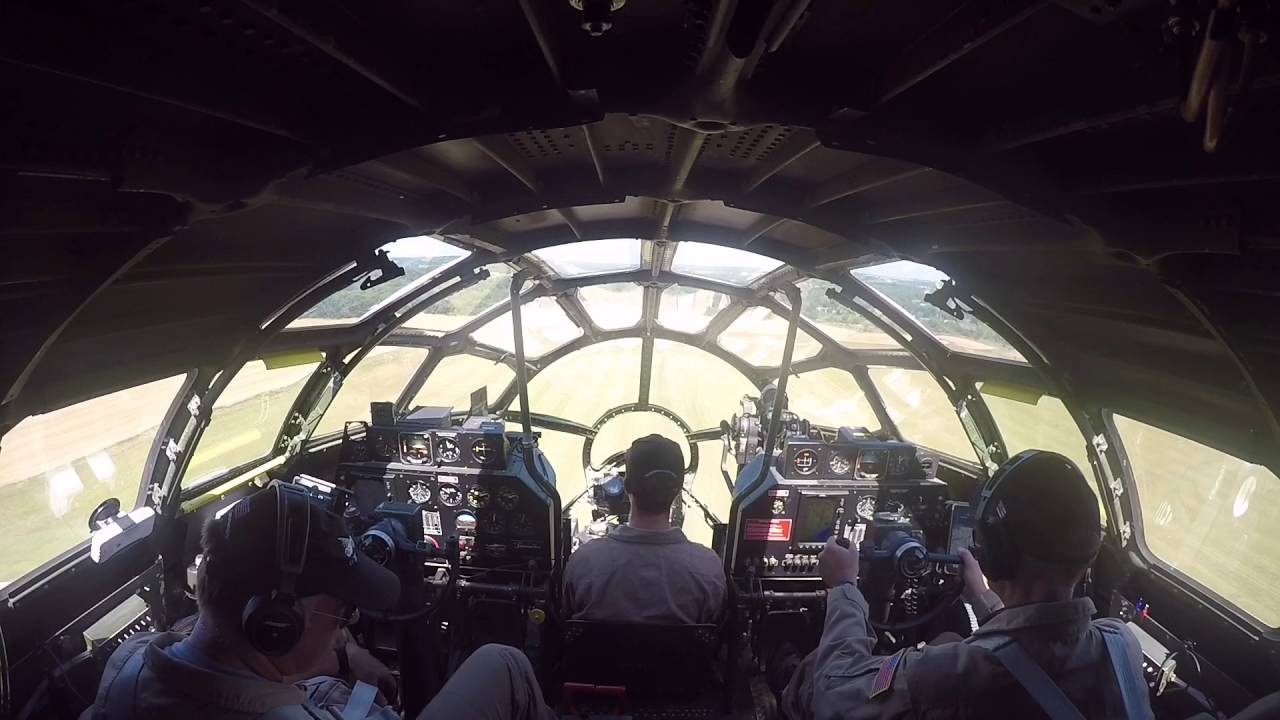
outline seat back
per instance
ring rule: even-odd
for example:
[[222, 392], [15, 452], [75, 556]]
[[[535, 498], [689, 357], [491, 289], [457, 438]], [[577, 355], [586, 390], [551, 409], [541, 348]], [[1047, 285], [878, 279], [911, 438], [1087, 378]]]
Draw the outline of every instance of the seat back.
[[559, 675], [563, 681], [583, 684], [626, 687], [627, 704], [652, 705], [693, 704], [716, 695], [710, 691], [717, 686], [715, 666], [721, 638], [720, 628], [715, 625], [664, 625], [633, 623], [608, 623], [573, 620], [565, 623], [563, 638], [563, 657]]

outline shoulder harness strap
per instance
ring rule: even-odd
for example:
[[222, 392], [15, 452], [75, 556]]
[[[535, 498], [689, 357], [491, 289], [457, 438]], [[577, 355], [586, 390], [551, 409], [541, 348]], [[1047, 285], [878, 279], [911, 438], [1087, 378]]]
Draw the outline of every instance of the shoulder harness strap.
[[986, 635], [973, 640], [969, 643], [989, 650], [1046, 713], [1051, 720], [1085, 720], [1083, 715], [1044, 670], [1014, 638], [1002, 635]]
[[1129, 648], [1122, 633], [1125, 632], [1119, 627], [1103, 624], [1095, 625], [1102, 633], [1114, 674], [1121, 693], [1126, 717], [1137, 718], [1148, 716], [1142, 700], [1148, 693], [1148, 689], [1140, 676], [1134, 674], [1129, 663]]

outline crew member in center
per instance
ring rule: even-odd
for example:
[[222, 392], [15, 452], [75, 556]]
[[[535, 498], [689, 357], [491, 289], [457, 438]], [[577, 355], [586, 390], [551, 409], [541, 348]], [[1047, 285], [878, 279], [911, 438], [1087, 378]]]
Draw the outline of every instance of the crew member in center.
[[673, 503], [679, 498], [683, 485], [685, 462], [678, 443], [655, 434], [635, 440], [627, 452], [625, 486], [631, 508], [628, 524], [613, 528], [606, 537], [585, 544], [571, 556], [564, 573], [564, 604], [573, 619], [616, 622], [640, 622], [670, 624], [714, 623], [721, 614], [727, 592], [723, 564], [711, 549], [688, 540], [680, 528], [671, 527], [670, 517]]
[[1096, 612], [1092, 599], [1073, 595], [1101, 545], [1099, 507], [1086, 479], [1072, 462], [1059, 454], [1030, 450], [1013, 457], [986, 482], [975, 516], [975, 555], [962, 550], [964, 594], [984, 623], [968, 640], [899, 651], [887, 657], [871, 655], [875, 640], [867, 620], [868, 606], [857, 585], [859, 553], [829, 540], [818, 565], [829, 591], [824, 632], [818, 646], [798, 667], [784, 694], [784, 708], [791, 720], [814, 719], [1046, 717], [1055, 718], [1151, 718], [1152, 714], [1141, 668], [1142, 656], [1136, 637], [1116, 618], [1091, 619]]

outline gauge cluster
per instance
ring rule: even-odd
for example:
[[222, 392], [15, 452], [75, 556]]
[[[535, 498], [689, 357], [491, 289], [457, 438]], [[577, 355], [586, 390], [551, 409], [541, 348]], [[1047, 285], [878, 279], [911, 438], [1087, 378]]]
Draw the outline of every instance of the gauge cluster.
[[[366, 426], [364, 438], [359, 446], [344, 447], [335, 482], [351, 491], [360, 512], [367, 515], [383, 502], [407, 503], [420, 509], [426, 539], [444, 548], [449, 537], [457, 537], [463, 566], [491, 567], [543, 560], [549, 569], [555, 547], [552, 518], [555, 499], [527, 471], [523, 454], [513, 451], [518, 440], [507, 438], [505, 424], [497, 416], [472, 416], [457, 425], [450, 407], [424, 407], [398, 419], [382, 403], [370, 408], [374, 422]], [[554, 472], [535, 448], [542, 475], [554, 487]]]
[[394, 462], [423, 467], [469, 467], [502, 470], [506, 468], [508, 445], [505, 435], [499, 432], [475, 432], [464, 429], [417, 432], [401, 432], [375, 427], [369, 431], [372, 437], [370, 456], [364, 459], [385, 462]]
[[872, 438], [831, 442], [808, 437], [789, 437], [784, 448], [782, 480], [808, 482], [813, 480], [842, 481], [883, 481], [898, 482], [932, 478], [936, 472], [936, 461], [920, 453], [911, 443], [877, 440]]
[[358, 503], [364, 512], [384, 501], [406, 502], [418, 506], [423, 514], [424, 532], [431, 540], [442, 546], [450, 535], [458, 535], [465, 560], [476, 566], [501, 564], [527, 559], [530, 554], [545, 552], [549, 527], [547, 505], [524, 485], [518, 476], [477, 471], [427, 469], [401, 464], [394, 466], [379, 466], [367, 463], [347, 463], [339, 467], [339, 484], [352, 486]]

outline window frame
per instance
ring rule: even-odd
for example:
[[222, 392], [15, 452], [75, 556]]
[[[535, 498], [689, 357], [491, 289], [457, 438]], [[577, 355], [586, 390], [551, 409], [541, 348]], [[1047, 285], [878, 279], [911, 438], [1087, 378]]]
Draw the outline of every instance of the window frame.
[[[1011, 349], [1019, 355], [1021, 359], [970, 352], [954, 348], [946, 342], [919, 318], [873, 284], [857, 273], [866, 269], [898, 262], [913, 262], [897, 260], [889, 262], [849, 269], [846, 275], [858, 286], [895, 310], [897, 314], [910, 323], [912, 327], [906, 328], [914, 334], [919, 333], [926, 337], [929, 342], [951, 354], [985, 361], [1002, 363], [1022, 367], [1032, 366], [1031, 360], [1015, 344], [1011, 342], [998, 330], [983, 319], [967, 304], [962, 308], [967, 319], [979, 323], [996, 334]], [[947, 282], [954, 282], [951, 278], [943, 273]], [[925, 266], [935, 270], [932, 266]]]
[[[421, 295], [428, 286], [438, 279], [459, 275], [465, 268], [459, 267], [476, 258], [476, 251], [471, 249], [424, 275], [412, 281], [380, 302], [376, 303], [353, 320], [328, 320], [313, 325], [289, 326], [299, 320], [318, 305], [343, 292], [355, 287], [369, 274], [381, 271], [376, 266], [353, 277], [351, 281], [319, 298], [292, 318], [279, 332], [284, 333], [301, 333], [319, 331], [347, 330], [361, 326], [388, 310], [392, 312]], [[270, 317], [263, 327], [301, 301], [301, 297], [291, 301]], [[358, 269], [360, 263], [354, 262], [336, 272], [335, 276]], [[418, 236], [406, 236], [391, 241], [374, 250], [374, 254], [401, 240]], [[457, 248], [458, 246], [431, 235], [426, 235], [438, 242]], [[395, 257], [388, 257], [394, 263]]]

